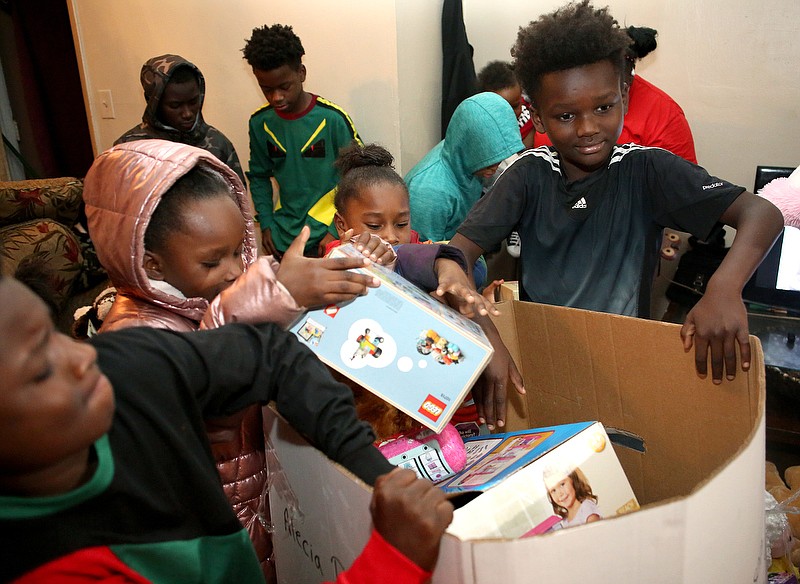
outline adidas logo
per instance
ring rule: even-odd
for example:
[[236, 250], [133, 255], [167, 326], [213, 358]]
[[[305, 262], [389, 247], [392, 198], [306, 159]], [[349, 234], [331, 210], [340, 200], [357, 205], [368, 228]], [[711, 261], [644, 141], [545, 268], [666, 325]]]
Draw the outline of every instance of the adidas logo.
[[572, 209], [583, 209], [587, 208], [587, 204], [585, 199], [586, 198], [582, 197], [572, 206]]

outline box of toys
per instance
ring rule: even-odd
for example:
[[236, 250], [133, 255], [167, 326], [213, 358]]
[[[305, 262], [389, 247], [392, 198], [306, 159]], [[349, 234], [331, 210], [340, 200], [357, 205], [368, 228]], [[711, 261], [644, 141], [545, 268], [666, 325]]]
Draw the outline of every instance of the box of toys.
[[571, 424], [468, 438], [465, 442], [468, 465], [459, 473], [439, 485], [448, 494], [464, 494], [466, 502], [457, 508], [448, 532], [462, 540], [488, 538], [509, 538], [527, 537], [583, 524], [637, 510], [639, 505], [605, 431], [601, 423], [582, 422]]
[[[484, 536], [476, 538], [445, 533], [432, 584], [518, 584], [571, 581], [607, 584], [626, 582], [680, 583], [735, 582], [766, 582], [764, 531], [765, 390], [763, 356], [757, 337], [751, 337], [751, 369], [717, 385], [696, 376], [693, 352], [683, 352], [678, 325], [573, 309], [517, 301], [497, 304], [502, 314], [493, 320], [525, 380], [525, 396], [510, 390], [505, 432], [598, 420], [610, 436], [613, 430], [625, 430], [644, 439], [644, 452], [608, 444], [603, 452], [614, 450], [641, 508], [628, 514], [621, 499], [608, 510], [603, 475], [587, 463], [579, 466], [597, 498], [603, 520], [526, 537]], [[273, 414], [264, 421], [280, 465], [271, 484], [270, 502], [278, 580], [285, 583], [308, 584], [331, 581], [357, 557], [371, 534], [370, 489], [327, 458]], [[539, 489], [538, 479], [531, 479], [531, 489]]]
[[[493, 349], [479, 326], [383, 266], [373, 264], [357, 271], [377, 277], [381, 283], [378, 288], [370, 288], [367, 294], [350, 302], [330, 306], [305, 313], [290, 329], [326, 364], [366, 388], [431, 430], [441, 432], [492, 356]], [[350, 245], [335, 248], [331, 255], [363, 257]]]

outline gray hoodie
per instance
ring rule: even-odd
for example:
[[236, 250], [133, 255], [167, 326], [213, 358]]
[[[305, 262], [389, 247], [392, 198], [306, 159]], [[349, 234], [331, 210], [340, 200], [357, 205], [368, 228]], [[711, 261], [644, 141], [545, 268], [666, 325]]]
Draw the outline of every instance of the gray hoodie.
[[[130, 129], [114, 142], [115, 145], [122, 143], [147, 139], [161, 139], [195, 146], [211, 153], [237, 173], [243, 184], [246, 184], [240, 161], [232, 144], [223, 133], [205, 122], [202, 115], [202, 108], [205, 95], [205, 80], [199, 69], [192, 63], [178, 55], [167, 54], [149, 59], [141, 69], [140, 78], [147, 104], [140, 124]], [[157, 116], [159, 105], [167, 84], [177, 68], [182, 66], [189, 67], [196, 75], [200, 90], [200, 107], [194, 127], [187, 133], [166, 125], [159, 120]]]

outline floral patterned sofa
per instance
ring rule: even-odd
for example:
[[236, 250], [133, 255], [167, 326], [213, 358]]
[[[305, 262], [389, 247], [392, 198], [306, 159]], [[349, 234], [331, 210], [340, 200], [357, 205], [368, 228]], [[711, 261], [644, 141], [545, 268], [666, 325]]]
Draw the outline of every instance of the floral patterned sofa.
[[85, 283], [85, 251], [88, 240], [75, 227], [82, 212], [82, 183], [79, 179], [66, 177], [53, 179], [0, 182], [0, 266], [5, 274], [18, 276], [47, 296], [55, 310], [59, 310], [74, 291]]

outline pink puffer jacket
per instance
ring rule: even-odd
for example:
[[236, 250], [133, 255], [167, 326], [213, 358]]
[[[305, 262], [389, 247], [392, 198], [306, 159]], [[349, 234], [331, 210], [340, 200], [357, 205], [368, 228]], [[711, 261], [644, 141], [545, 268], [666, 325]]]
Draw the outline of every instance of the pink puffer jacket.
[[[85, 178], [84, 195], [90, 233], [100, 259], [118, 292], [114, 305], [104, 321], [101, 332], [136, 326], [148, 326], [178, 331], [192, 331], [202, 327], [211, 328], [232, 321], [262, 322], [269, 321], [287, 327], [302, 311], [285, 288], [276, 280], [277, 263], [270, 257], [257, 259], [257, 248], [250, 201], [238, 176], [209, 152], [190, 146], [158, 140], [146, 140], [119, 145], [101, 154], [95, 161]], [[185, 298], [178, 290], [149, 280], [143, 268], [144, 235], [150, 219], [164, 192], [201, 160], [219, 170], [230, 183], [246, 222], [246, 234], [242, 256], [247, 270], [234, 284], [209, 303], [203, 298]], [[248, 530], [269, 582], [275, 577], [271, 560], [271, 540], [264, 526], [269, 520], [269, 509], [266, 499], [267, 468], [260, 406], [254, 406], [234, 417], [207, 423], [209, 437], [225, 491], [239, 519]]]

